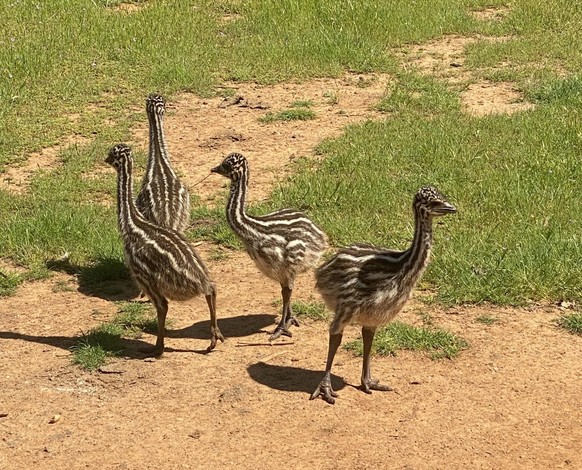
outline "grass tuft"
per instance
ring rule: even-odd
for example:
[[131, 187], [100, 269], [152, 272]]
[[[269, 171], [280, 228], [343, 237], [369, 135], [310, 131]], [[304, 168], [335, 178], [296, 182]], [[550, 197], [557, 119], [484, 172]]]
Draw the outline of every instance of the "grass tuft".
[[316, 115], [314, 111], [310, 109], [302, 107], [297, 108], [293, 108], [281, 111], [277, 113], [267, 113], [266, 115], [259, 119], [260, 122], [265, 123], [271, 123], [277, 121], [288, 121], [301, 120], [303, 121], [315, 119]]
[[24, 281], [24, 277], [18, 274], [11, 273], [7, 274], [0, 272], [0, 297], [8, 296], [13, 295], [19, 285]]
[[[384, 356], [395, 356], [398, 350], [424, 351], [433, 359], [450, 358], [457, 356], [460, 351], [468, 347], [468, 343], [463, 339], [445, 330], [432, 327], [416, 327], [397, 321], [391, 323], [376, 332], [372, 349], [372, 352]], [[344, 344], [344, 349], [355, 352], [360, 357], [363, 353], [363, 344], [361, 339]]]
[[485, 314], [475, 317], [475, 321], [487, 325], [491, 325], [497, 322], [498, 322], [498, 318]]
[[73, 363], [89, 371], [95, 370], [104, 364], [107, 359], [119, 355], [122, 350], [122, 338], [135, 338], [140, 336], [142, 332], [157, 333], [157, 319], [152, 315], [153, 309], [150, 303], [138, 302], [118, 302], [118, 311], [113, 319], [94, 328], [80, 338], [76, 345], [71, 348], [73, 353]]
[[86, 370], [92, 371], [98, 369], [110, 357], [118, 355], [121, 351], [121, 339], [123, 331], [122, 327], [114, 323], [105, 323], [92, 329], [81, 337], [76, 345], [72, 347], [73, 355], [73, 362]]
[[582, 336], [582, 313], [578, 312], [562, 315], [555, 320], [558, 326], [564, 329], [573, 334]]
[[319, 321], [327, 321], [330, 316], [329, 312], [326, 310], [325, 305], [321, 302], [306, 302], [299, 300], [292, 302], [292, 309], [294, 314], [300, 318], [308, 318], [312, 320]]

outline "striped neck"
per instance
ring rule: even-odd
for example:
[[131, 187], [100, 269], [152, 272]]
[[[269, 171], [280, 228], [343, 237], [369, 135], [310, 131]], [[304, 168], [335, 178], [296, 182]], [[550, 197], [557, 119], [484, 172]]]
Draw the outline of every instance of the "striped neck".
[[414, 205], [415, 227], [413, 241], [411, 246], [406, 252], [402, 272], [414, 283], [423, 272], [429, 262], [432, 245], [432, 225], [433, 219], [431, 215], [421, 213], [419, 208]]
[[118, 215], [118, 222], [120, 230], [123, 234], [128, 234], [136, 224], [143, 220], [136, 208], [133, 199], [132, 166], [132, 161], [128, 159], [123, 161], [122, 167], [118, 169], [117, 199]]
[[161, 171], [166, 174], [175, 175], [170, 163], [163, 126], [163, 115], [155, 112], [148, 113], [149, 127], [149, 149], [148, 160], [146, 170], [146, 176], [150, 178], [150, 182], [154, 172]]
[[251, 221], [245, 212], [249, 173], [248, 166], [245, 162], [238, 174], [239, 178], [231, 181], [230, 193], [227, 205], [226, 212], [227, 219], [234, 232], [242, 236], [243, 236], [249, 233], [248, 227]]

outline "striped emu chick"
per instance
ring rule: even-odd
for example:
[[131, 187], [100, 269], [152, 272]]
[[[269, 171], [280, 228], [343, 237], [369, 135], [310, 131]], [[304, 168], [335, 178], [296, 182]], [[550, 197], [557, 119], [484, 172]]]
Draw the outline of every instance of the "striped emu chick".
[[190, 214], [190, 200], [188, 190], [181, 182], [171, 166], [163, 126], [163, 118], [165, 110], [165, 101], [163, 97], [153, 93], [146, 100], [146, 110], [149, 122], [149, 150], [146, 171], [143, 178], [141, 189], [136, 200], [136, 205], [143, 217], [157, 225], [171, 228], [182, 233], [188, 227]]
[[165, 322], [168, 309], [168, 300], [187, 300], [204, 293], [209, 307], [211, 340], [208, 351], [214, 349], [218, 340], [223, 342], [224, 338], [219, 329], [216, 316], [216, 288], [204, 263], [182, 234], [174, 230], [160, 226], [145, 219], [136, 208], [132, 195], [132, 170], [133, 162], [130, 146], [119, 144], [111, 149], [105, 161], [116, 169], [118, 174], [117, 193], [118, 223], [123, 243], [126, 261], [131, 273], [141, 289], [151, 300], [156, 309], [158, 322], [158, 334], [156, 344], [152, 351], [156, 355], [161, 355], [164, 350]]
[[316, 286], [329, 309], [336, 313], [330, 326], [329, 347], [324, 377], [311, 396], [311, 400], [321, 395], [328, 403], [333, 404], [338, 395], [331, 387], [330, 372], [335, 354], [341, 342], [344, 329], [350, 322], [361, 324], [364, 350], [361, 387], [364, 392], [369, 393], [373, 390], [387, 391], [392, 389], [371, 378], [370, 367], [370, 355], [373, 339], [377, 328], [390, 322], [403, 307], [410, 296], [411, 292], [428, 264], [432, 243], [432, 226], [434, 217], [456, 212], [455, 208], [434, 187], [424, 187], [417, 192], [413, 201], [415, 224], [413, 242], [406, 251], [396, 251], [365, 244], [348, 246], [342, 250], [316, 270]]
[[291, 337], [290, 324], [298, 326], [298, 321], [294, 318], [291, 306], [291, 297], [297, 275], [315, 266], [327, 247], [327, 238], [324, 232], [302, 213], [289, 209], [280, 210], [260, 217], [248, 215], [245, 211], [249, 174], [248, 162], [244, 156], [238, 153], [232, 153], [224, 159], [222, 163], [210, 171], [223, 175], [231, 180], [230, 193], [226, 210], [227, 219], [232, 229], [245, 245], [246, 250], [261, 272], [270, 278], [280, 283], [283, 303], [281, 320], [270, 336], [271, 342], [282, 335]]

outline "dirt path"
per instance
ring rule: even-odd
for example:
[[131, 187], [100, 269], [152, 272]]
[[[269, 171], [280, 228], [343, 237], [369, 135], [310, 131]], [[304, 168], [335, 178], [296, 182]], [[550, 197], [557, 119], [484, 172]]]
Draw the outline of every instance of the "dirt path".
[[[129, 356], [112, 361], [107, 374], [83, 372], [71, 364], [69, 349], [78, 333], [110, 317], [116, 307], [107, 300], [52, 289], [63, 277], [25, 285], [15, 296], [0, 301], [0, 378], [0, 412], [8, 415], [0, 419], [0, 468], [87, 468], [136, 469], [145, 467], [186, 468], [263, 468], [269, 465], [296, 468], [581, 468], [582, 416], [582, 372], [580, 366], [582, 339], [556, 329], [551, 322], [560, 312], [550, 309], [519, 310], [485, 309], [499, 321], [490, 326], [475, 321], [484, 309], [429, 310], [436, 324], [463, 336], [472, 346], [453, 361], [433, 361], [418, 354], [402, 352], [395, 358], [373, 358], [374, 374], [395, 387], [395, 391], [367, 396], [353, 387], [359, 383], [361, 360], [340, 349], [334, 369], [340, 397], [335, 406], [307, 398], [321, 377], [327, 345], [326, 323], [307, 321], [297, 330], [292, 346], [240, 346], [240, 342], [266, 343], [266, 330], [273, 327], [276, 311], [272, 304], [279, 294], [277, 286], [264, 280], [244, 254], [237, 253], [211, 266], [220, 282], [220, 326], [229, 340], [208, 356], [196, 353], [207, 346], [208, 319], [203, 299], [171, 306], [170, 317], [174, 321], [167, 338], [168, 351], [163, 359], [150, 362], [134, 354], [138, 343], [155, 341], [150, 335], [128, 343]], [[298, 287], [297, 298], [312, 299], [312, 279], [303, 277]], [[400, 318], [406, 322], [419, 323], [418, 306], [411, 304]], [[350, 327], [346, 340], [357, 337], [359, 331]], [[49, 422], [56, 414], [61, 416], [55, 424]]]
[[[0, 300], [0, 468], [20, 469], [41, 468], [51, 469], [232, 468], [399, 468], [403, 469], [464, 468], [582, 468], [582, 339], [557, 329], [552, 322], [561, 311], [551, 308], [524, 309], [462, 308], [444, 311], [412, 302], [399, 318], [405, 322], [420, 323], [419, 311], [430, 313], [435, 324], [457, 333], [471, 344], [456, 360], [433, 361], [421, 355], [403, 352], [394, 358], [373, 358], [373, 372], [396, 391], [366, 395], [356, 389], [362, 360], [341, 349], [336, 357], [334, 384], [341, 395], [335, 406], [307, 399], [321, 377], [327, 346], [327, 324], [304, 321], [290, 345], [268, 346], [266, 331], [274, 326], [277, 312], [271, 303], [280, 297], [278, 286], [262, 277], [244, 253], [230, 253], [225, 260], [208, 262], [219, 285], [219, 315], [221, 328], [228, 340], [209, 355], [199, 354], [208, 344], [208, 320], [204, 299], [170, 305], [167, 352], [162, 360], [143, 360], [135, 351], [140, 344], [156, 341], [149, 334], [127, 343], [126, 357], [113, 360], [102, 373], [87, 373], [72, 365], [69, 350], [78, 334], [112, 317], [117, 307], [109, 300], [57, 287], [76, 280], [59, 273], [46, 281], [25, 284], [14, 296]], [[197, 182], [230, 150], [246, 152], [252, 166], [252, 200], [264, 198], [294, 157], [313, 154], [313, 147], [324, 138], [338, 135], [346, 124], [380, 117], [371, 107], [382, 98], [389, 76], [353, 76], [349, 74], [338, 80], [264, 88], [246, 84], [233, 91], [240, 100], [203, 99], [186, 94], [173, 104], [166, 120], [171, 156], [190, 186]], [[288, 107], [294, 100], [310, 100], [318, 118], [309, 122], [260, 124], [259, 116]], [[224, 180], [208, 177], [193, 190], [207, 203], [223, 204]], [[309, 275], [299, 279], [295, 298], [307, 300], [316, 298]], [[475, 320], [484, 313], [499, 319], [490, 327]], [[137, 129], [133, 144], [145, 147], [145, 129]], [[344, 341], [358, 337], [358, 330], [349, 328]], [[208, 261], [211, 244], [199, 247]]]

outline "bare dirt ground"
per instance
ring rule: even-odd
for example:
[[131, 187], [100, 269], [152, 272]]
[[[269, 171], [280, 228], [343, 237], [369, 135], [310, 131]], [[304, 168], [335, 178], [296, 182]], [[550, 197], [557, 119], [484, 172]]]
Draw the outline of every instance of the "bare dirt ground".
[[[226, 260], [210, 261], [211, 243], [199, 247], [219, 285], [218, 309], [220, 326], [228, 341], [209, 354], [201, 354], [208, 344], [209, 321], [204, 299], [170, 305], [167, 351], [161, 360], [144, 359], [137, 351], [138, 346], [156, 341], [152, 335], [127, 341], [125, 355], [109, 362], [102, 372], [88, 373], [71, 364], [70, 348], [81, 333], [113, 317], [119, 297], [91, 296], [79, 289], [75, 278], [59, 273], [47, 281], [24, 284], [14, 296], [0, 299], [0, 469], [75, 469], [80, 468], [137, 469], [146, 467], [183, 468], [395, 468], [406, 469], [451, 468], [581, 468], [582, 416], [582, 339], [557, 329], [552, 322], [562, 311], [551, 306], [522, 309], [463, 306], [445, 310], [411, 301], [399, 319], [420, 324], [420, 312], [431, 314], [434, 323], [465, 338], [471, 346], [453, 360], [434, 361], [417, 353], [401, 352], [397, 357], [372, 359], [373, 374], [396, 391], [367, 395], [358, 390], [361, 360], [340, 348], [334, 367], [334, 385], [341, 395], [334, 406], [308, 398], [322, 376], [327, 348], [327, 323], [306, 321], [296, 329], [292, 344], [268, 345], [266, 332], [274, 327], [278, 311], [272, 304], [280, 295], [278, 286], [263, 277], [244, 253], [228, 253]], [[348, 75], [337, 80], [264, 88], [244, 84], [234, 91], [242, 99], [204, 99], [188, 94], [174, 102], [166, 120], [170, 153], [193, 191], [206, 202], [223, 204], [224, 182], [216, 176], [197, 184], [226, 153], [235, 149], [248, 155], [251, 165], [252, 199], [264, 198], [296, 156], [313, 155], [313, 147], [324, 138], [338, 135], [346, 124], [381, 117], [370, 108], [382, 97], [389, 77]], [[257, 117], [288, 107], [293, 100], [311, 100], [318, 117], [315, 121], [261, 124]], [[299, 279], [295, 299], [318, 300], [310, 274]], [[145, 128], [136, 130], [134, 145], [146, 146]], [[498, 320], [489, 326], [475, 320], [485, 314]], [[348, 329], [343, 342], [359, 337], [356, 327]]]

